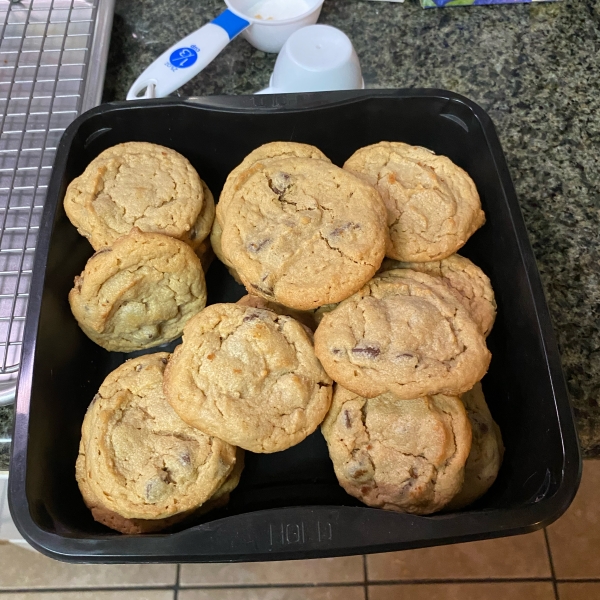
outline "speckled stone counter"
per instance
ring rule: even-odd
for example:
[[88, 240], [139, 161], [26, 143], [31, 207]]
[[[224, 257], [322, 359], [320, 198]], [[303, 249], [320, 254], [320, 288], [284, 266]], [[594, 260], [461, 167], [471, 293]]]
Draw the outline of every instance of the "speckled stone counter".
[[[477, 102], [490, 114], [497, 128], [521, 204], [548, 298], [585, 455], [600, 456], [600, 332], [597, 324], [600, 311], [600, 96], [600, 1], [580, 0], [566, 2], [422, 10], [415, 0], [403, 4], [354, 0], [326, 0], [320, 21], [341, 28], [351, 37], [361, 61], [365, 83], [370, 88], [435, 87], [459, 92]], [[224, 6], [221, 0], [179, 0], [175, 3], [155, 0], [117, 0], [104, 100], [122, 99], [141, 70], [170, 45], [217, 14]], [[235, 39], [208, 68], [180, 91], [181, 95], [248, 94], [267, 86], [276, 57], [255, 50], [243, 39]], [[10, 416], [10, 409], [0, 409], [0, 438], [3, 420]]]

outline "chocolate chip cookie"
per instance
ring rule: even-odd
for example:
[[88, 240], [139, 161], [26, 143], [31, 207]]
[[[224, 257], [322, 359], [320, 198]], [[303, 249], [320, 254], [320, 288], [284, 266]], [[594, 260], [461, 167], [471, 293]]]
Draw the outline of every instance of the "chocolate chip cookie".
[[206, 305], [206, 288], [202, 266], [199, 259], [188, 245], [181, 241], [160, 234], [144, 233], [135, 228], [129, 235], [119, 238], [111, 247], [99, 251], [90, 258], [80, 276], [76, 277], [74, 287], [69, 294], [71, 309], [81, 328], [93, 341], [108, 350], [126, 352], [153, 347], [173, 340], [180, 336], [186, 322]]
[[445, 156], [439, 156], [427, 149], [398, 142], [382, 142], [359, 149], [344, 163], [344, 169], [362, 177], [378, 189], [387, 207], [387, 222], [390, 234], [386, 256], [402, 261], [424, 262], [443, 259], [456, 252], [485, 221], [476, 186], [467, 173]]
[[315, 430], [324, 418], [331, 401], [332, 383], [316, 358], [310, 334], [293, 318], [262, 309], [231, 304], [215, 304], [209, 306], [189, 321], [184, 331], [182, 344], [177, 347], [166, 370], [164, 388], [167, 399], [182, 419], [192, 426], [250, 451], [264, 453], [280, 451], [297, 444]]
[[486, 373], [491, 357], [482, 334], [463, 306], [451, 296], [435, 277], [406, 270], [396, 270], [383, 273], [373, 279], [358, 292], [324, 315], [315, 333], [315, 351], [328, 374], [337, 382], [361, 396], [374, 397], [387, 392], [393, 393], [400, 398], [409, 399], [434, 394], [458, 395], [470, 389]]
[[391, 510], [416, 514], [430, 514], [443, 508], [459, 491], [463, 482], [465, 464], [471, 445], [470, 425], [464, 407], [458, 398], [440, 395], [402, 401], [388, 393], [369, 399], [357, 395], [338, 385], [335, 391], [332, 406], [322, 426], [322, 430], [339, 483], [348, 493], [370, 506]]
[[180, 154], [166, 147], [144, 142], [128, 142], [107, 149], [91, 162], [82, 174], [71, 182], [65, 195], [64, 206], [67, 215], [80, 234], [87, 238], [95, 250], [112, 245], [117, 238], [128, 233], [136, 226], [140, 231], [161, 233], [182, 240], [187, 239], [203, 208], [204, 197], [201, 179], [188, 160]]
[[384, 203], [375, 188], [348, 172], [321, 160], [289, 158], [266, 161], [253, 167], [253, 174], [244, 181], [233, 195], [222, 228], [222, 252], [237, 272], [249, 292], [298, 310], [310, 310], [325, 304], [339, 302], [361, 288], [381, 266], [387, 242]]

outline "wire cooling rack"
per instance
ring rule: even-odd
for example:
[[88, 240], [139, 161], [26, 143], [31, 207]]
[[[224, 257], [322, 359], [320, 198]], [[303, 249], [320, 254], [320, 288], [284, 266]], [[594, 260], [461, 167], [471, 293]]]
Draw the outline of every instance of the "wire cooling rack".
[[25, 0], [18, 2], [0, 0], [0, 405], [13, 401], [21, 354], [22, 338], [35, 249], [48, 183], [57, 145], [64, 130], [78, 114], [98, 104], [101, 97], [114, 4], [114, 0]]

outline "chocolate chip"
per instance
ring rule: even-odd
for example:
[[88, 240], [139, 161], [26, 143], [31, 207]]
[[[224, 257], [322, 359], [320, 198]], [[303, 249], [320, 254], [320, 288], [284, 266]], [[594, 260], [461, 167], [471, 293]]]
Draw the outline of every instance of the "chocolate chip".
[[487, 434], [489, 430], [488, 425], [485, 423], [480, 423], [479, 428], [481, 433], [483, 434]]
[[354, 479], [358, 479], [365, 475], [367, 471], [363, 470], [364, 469], [359, 469], [353, 473], [353, 477]]
[[340, 355], [342, 354], [342, 350], [338, 348], [332, 348], [331, 350], [332, 354], [336, 355]]
[[284, 193], [291, 183], [291, 179], [290, 175], [284, 172], [279, 172], [274, 175], [272, 179], [269, 180], [269, 186], [274, 193], [280, 196]]
[[350, 429], [352, 424], [348, 410], [344, 410], [345, 422], [346, 428]]
[[418, 478], [418, 473], [412, 466], [409, 470], [409, 474], [411, 478], [416, 479], [414, 478]]
[[150, 501], [152, 497], [152, 493], [155, 487], [155, 482], [152, 480], [147, 483], [146, 488], [146, 498]]
[[358, 346], [352, 349], [353, 354], [367, 358], [374, 358], [378, 357], [381, 353], [380, 349], [374, 346]]
[[186, 452], [180, 455], [180, 462], [184, 465], [190, 465], [191, 463], [191, 459], [190, 454]]
[[165, 467], [166, 468], [163, 468], [160, 474], [160, 477], [162, 481], [168, 484], [170, 483], [174, 483], [174, 481], [171, 476], [171, 473], [169, 469]]
[[263, 287], [258, 286], [254, 284], [251, 284], [252, 287], [261, 293], [269, 297], [273, 297], [273, 293], [272, 289], [267, 289]]
[[166, 365], [168, 363], [168, 359], [163, 357], [162, 359], [161, 357], [161, 362]]
[[260, 316], [258, 313], [254, 312], [248, 314], [243, 318], [243, 322], [246, 322], [255, 320], [260, 318]]
[[361, 228], [360, 225], [353, 222], [350, 222], [334, 229], [330, 234], [330, 236], [336, 237], [347, 231], [353, 231]]
[[268, 238], [259, 242], [252, 242], [248, 244], [248, 248], [250, 252], [257, 253], [261, 250], [272, 241]]

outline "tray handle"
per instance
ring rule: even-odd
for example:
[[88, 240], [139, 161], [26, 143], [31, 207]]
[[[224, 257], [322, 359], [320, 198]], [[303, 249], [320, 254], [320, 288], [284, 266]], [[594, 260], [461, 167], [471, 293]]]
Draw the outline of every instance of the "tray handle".
[[349, 90], [345, 91], [301, 93], [277, 94], [268, 94], [241, 96], [205, 96], [184, 98], [186, 102], [192, 103], [206, 108], [242, 111], [246, 110], [255, 112], [263, 110], [269, 112], [284, 110], [301, 110], [310, 109], [357, 100], [363, 95], [373, 95], [373, 90]]

